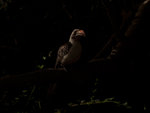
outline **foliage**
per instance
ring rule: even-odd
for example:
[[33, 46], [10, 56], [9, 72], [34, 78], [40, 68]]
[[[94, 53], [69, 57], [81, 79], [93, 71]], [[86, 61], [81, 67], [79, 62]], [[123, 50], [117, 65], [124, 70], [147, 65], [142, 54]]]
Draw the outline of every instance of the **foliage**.
[[10, 0], [0, 0], [0, 10], [7, 10], [8, 9], [8, 5], [13, 1]]
[[[1, 112], [5, 113], [5, 112], [18, 113], [35, 113], [39, 112], [43, 108], [43, 104], [42, 102], [45, 95], [46, 95], [44, 90], [46, 89], [42, 88], [45, 86], [38, 86], [34, 85], [34, 86], [22, 89], [18, 89], [13, 91], [6, 91], [4, 92], [2, 97], [0, 100], [0, 106], [3, 106], [4, 109], [1, 109]], [[90, 97], [86, 99], [82, 98], [76, 100], [75, 103], [70, 101], [67, 105], [65, 105], [66, 107], [57, 106], [53, 108], [55, 113], [68, 113], [72, 112], [73, 113], [77, 112], [80, 113], [84, 113], [82, 112], [88, 113], [92, 112], [93, 113], [97, 113], [97, 109], [99, 111], [106, 110], [109, 108], [109, 111], [130, 111], [132, 110], [132, 106], [129, 105], [127, 101], [123, 101], [115, 99], [115, 97], [109, 98], [101, 98], [96, 96], [96, 92], [98, 88], [97, 85], [98, 83], [99, 85], [99, 81], [97, 78], [93, 86], [93, 90], [91, 90], [91, 94], [86, 94]]]
[[[1, 106], [2, 106], [6, 109], [1, 109], [1, 112], [6, 113], [4, 112], [20, 113], [34, 113], [40, 110], [41, 109], [41, 105], [40, 101], [39, 94], [40, 89], [35, 86], [32, 87], [18, 90], [7, 91], [5, 92], [8, 92], [3, 94], [3, 98], [0, 100], [1, 102]], [[38, 89], [38, 93], [37, 91]]]

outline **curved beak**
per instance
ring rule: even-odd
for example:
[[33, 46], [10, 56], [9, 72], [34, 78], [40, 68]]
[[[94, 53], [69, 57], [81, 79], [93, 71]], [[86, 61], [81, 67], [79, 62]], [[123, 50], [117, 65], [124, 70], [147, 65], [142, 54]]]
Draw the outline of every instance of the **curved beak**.
[[81, 36], [85, 37], [86, 36], [84, 30], [79, 30], [76, 35], [77, 36]]

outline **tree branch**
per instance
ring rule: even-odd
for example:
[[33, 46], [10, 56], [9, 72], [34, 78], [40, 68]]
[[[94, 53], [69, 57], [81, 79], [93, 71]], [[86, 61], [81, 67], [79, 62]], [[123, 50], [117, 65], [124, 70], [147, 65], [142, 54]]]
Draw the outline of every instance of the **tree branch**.
[[75, 69], [69, 72], [67, 72], [63, 69], [62, 68], [55, 70], [57, 69], [50, 68], [52, 69], [37, 70], [39, 71], [24, 73], [25, 74], [13, 75], [8, 75], [1, 77], [0, 78], [0, 89], [3, 89], [16, 88], [30, 86], [34, 84], [52, 83], [55, 83], [61, 81], [67, 82], [65, 81], [71, 81], [76, 84], [81, 85], [88, 81], [91, 76], [90, 77], [90, 72], [85, 69]]
[[14, 88], [21, 87], [29, 86], [35, 84], [40, 84], [46, 82], [55, 82], [61, 79], [67, 79], [68, 74], [63, 70], [59, 70], [49, 69], [51, 70], [45, 69], [47, 70], [40, 70], [33, 72], [26, 73], [18, 75], [8, 75], [1, 77], [0, 78], [0, 89]]

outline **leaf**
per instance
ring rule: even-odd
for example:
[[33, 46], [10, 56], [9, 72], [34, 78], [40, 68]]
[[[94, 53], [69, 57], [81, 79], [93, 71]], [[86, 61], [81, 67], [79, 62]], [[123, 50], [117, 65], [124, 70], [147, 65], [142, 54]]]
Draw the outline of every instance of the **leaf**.
[[44, 60], [46, 60], [46, 57], [44, 56], [41, 58]]
[[15, 100], [19, 100], [21, 98], [16, 97]]
[[23, 94], [24, 93], [28, 92], [28, 90], [22, 90]]
[[44, 65], [37, 65], [37, 68], [42, 69], [44, 68]]

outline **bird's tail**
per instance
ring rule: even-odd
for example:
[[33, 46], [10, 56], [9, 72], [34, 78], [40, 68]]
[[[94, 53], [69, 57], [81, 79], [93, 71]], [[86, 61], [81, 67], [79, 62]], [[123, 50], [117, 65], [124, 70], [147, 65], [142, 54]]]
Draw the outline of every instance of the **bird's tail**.
[[54, 69], [58, 69], [56, 68], [60, 67], [60, 59], [58, 58], [57, 57], [56, 62], [54, 68]]
[[58, 63], [57, 59], [54, 67], [54, 69], [57, 69]]

